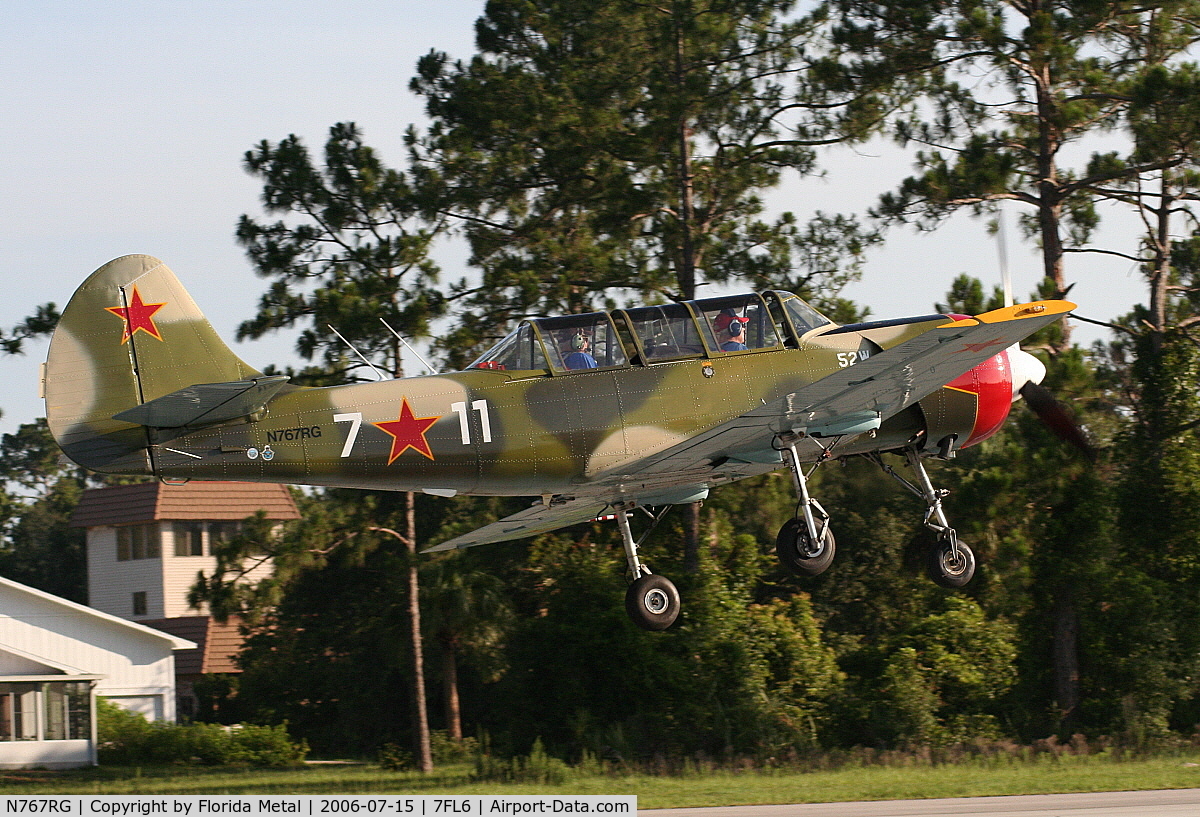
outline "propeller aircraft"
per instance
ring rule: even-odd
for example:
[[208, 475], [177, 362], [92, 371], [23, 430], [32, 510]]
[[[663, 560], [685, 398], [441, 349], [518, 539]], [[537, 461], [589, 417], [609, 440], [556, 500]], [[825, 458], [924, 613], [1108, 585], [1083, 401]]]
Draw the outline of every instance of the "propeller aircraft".
[[[975, 316], [931, 315], [838, 326], [790, 292], [772, 291], [577, 315], [528, 319], [463, 371], [321, 388], [301, 387], [248, 366], [221, 340], [173, 273], [157, 258], [130, 254], [94, 271], [71, 297], [52, 338], [42, 378], [49, 428], [68, 459], [102, 473], [154, 476], [165, 481], [232, 480], [413, 491], [436, 495], [527, 496], [536, 501], [519, 513], [427, 549], [441, 551], [527, 537], [613, 514], [619, 527], [630, 578], [625, 606], [634, 622], [648, 630], [666, 629], [680, 613], [676, 587], [641, 561], [629, 518], [643, 508], [655, 524], [672, 505], [699, 501], [720, 485], [786, 467], [797, 491], [797, 513], [780, 529], [775, 550], [784, 567], [800, 575], [818, 575], [832, 564], [836, 548], [829, 515], [807, 489], [812, 470], [825, 461], [857, 455], [872, 459], [923, 499], [925, 525], [938, 534], [926, 562], [931, 579], [946, 587], [962, 587], [975, 573], [974, 554], [952, 529], [924, 466], [925, 458], [947, 459], [998, 431], [1016, 397], [1038, 387], [1046, 368], [1016, 343], [1067, 314], [1075, 305], [1056, 299], [1006, 307]], [[903, 479], [882, 457], [903, 456], [915, 479]]]

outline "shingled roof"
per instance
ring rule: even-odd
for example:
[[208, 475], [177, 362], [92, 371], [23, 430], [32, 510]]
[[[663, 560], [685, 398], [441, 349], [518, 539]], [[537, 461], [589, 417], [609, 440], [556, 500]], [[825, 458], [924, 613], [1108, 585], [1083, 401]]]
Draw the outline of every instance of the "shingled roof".
[[176, 651], [175, 656], [175, 667], [177, 676], [188, 676], [212, 673], [234, 673], [242, 671], [235, 660], [243, 645], [243, 639], [239, 631], [240, 619], [232, 618], [226, 623], [220, 623], [207, 616], [190, 616], [166, 619], [146, 620], [139, 623], [196, 643], [198, 648]]
[[268, 519], [282, 521], [299, 519], [300, 515], [287, 487], [278, 484], [198, 481], [180, 485], [169, 485], [155, 481], [129, 485], [85, 490], [70, 520], [73, 527], [89, 527], [130, 524], [160, 520], [242, 520], [263, 509]]

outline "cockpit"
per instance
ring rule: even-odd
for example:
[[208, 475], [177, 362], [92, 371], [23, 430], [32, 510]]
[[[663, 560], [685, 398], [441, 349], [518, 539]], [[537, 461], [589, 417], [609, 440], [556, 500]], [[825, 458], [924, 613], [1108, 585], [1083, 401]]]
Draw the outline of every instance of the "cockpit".
[[804, 335], [833, 323], [791, 292], [769, 291], [759, 294], [732, 295], [662, 305], [526, 320], [485, 354], [470, 364], [468, 368], [557, 374], [659, 363], [693, 358], [716, 357], [796, 347]]

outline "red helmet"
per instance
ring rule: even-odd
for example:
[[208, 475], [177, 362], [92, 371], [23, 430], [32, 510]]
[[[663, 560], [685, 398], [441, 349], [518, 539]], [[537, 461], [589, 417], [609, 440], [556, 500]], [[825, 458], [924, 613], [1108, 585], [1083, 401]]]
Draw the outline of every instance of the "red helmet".
[[732, 308], [722, 310], [720, 314], [714, 319], [714, 327], [719, 331], [726, 331], [734, 321], [744, 324], [749, 323], [749, 318], [738, 316]]

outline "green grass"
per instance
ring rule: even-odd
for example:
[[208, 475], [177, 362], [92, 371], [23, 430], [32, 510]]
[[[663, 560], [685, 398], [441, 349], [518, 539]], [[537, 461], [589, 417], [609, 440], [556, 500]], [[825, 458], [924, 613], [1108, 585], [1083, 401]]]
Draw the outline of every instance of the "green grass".
[[445, 767], [427, 776], [411, 772], [390, 772], [374, 766], [326, 767], [271, 770], [187, 768], [140, 769], [115, 767], [65, 772], [29, 771], [0, 771], [0, 789], [6, 794], [370, 794], [374, 793], [449, 794], [637, 794], [640, 808], [656, 808], [975, 796], [1200, 787], [1200, 754], [1119, 761], [1097, 755], [1026, 760], [975, 760], [953, 765], [895, 767], [871, 766], [809, 772], [782, 771], [748, 772], [721, 771], [673, 776], [577, 776], [560, 785], [472, 783], [467, 765]]

